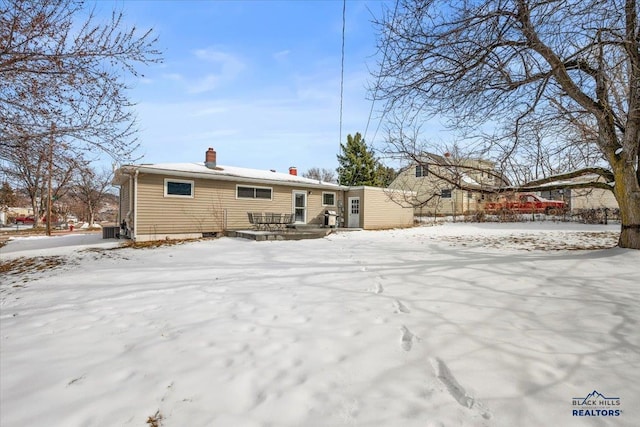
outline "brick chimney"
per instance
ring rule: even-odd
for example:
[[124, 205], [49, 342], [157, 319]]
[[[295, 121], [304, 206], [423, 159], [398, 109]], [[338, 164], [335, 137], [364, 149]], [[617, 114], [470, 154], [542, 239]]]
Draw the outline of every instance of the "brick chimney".
[[216, 168], [216, 151], [212, 148], [211, 147], [206, 151], [205, 162], [205, 166], [208, 168], [212, 169]]
[[289, 173], [290, 175], [294, 175], [297, 176], [297, 168], [293, 166], [291, 167], [289, 167]]

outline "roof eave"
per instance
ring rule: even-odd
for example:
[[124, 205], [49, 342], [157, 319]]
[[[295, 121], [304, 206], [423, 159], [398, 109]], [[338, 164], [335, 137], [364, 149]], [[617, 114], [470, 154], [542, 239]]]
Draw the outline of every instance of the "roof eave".
[[[296, 181], [290, 181], [273, 179], [273, 180], [232, 175], [214, 174], [198, 172], [154, 168], [141, 165], [137, 166], [131, 165], [124, 165], [116, 171], [116, 176], [113, 181], [116, 182], [119, 173], [128, 175], [136, 172], [153, 174], [158, 175], [167, 175], [186, 178], [195, 178], [224, 181], [238, 181], [255, 184], [261, 184], [280, 185], [292, 187], [300, 187], [320, 189], [325, 189], [337, 191], [345, 191], [349, 189], [345, 186], [322, 183], [308, 183]], [[120, 185], [122, 184], [122, 178]]]

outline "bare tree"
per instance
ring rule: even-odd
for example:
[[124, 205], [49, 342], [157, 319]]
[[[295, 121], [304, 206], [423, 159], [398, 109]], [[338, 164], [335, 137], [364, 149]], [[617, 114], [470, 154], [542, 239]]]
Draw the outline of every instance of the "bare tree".
[[[3, 163], [2, 172], [14, 182], [17, 187], [22, 188], [29, 198], [34, 213], [35, 221], [34, 226], [38, 226], [40, 219], [48, 209], [47, 203], [51, 200], [56, 200], [64, 196], [69, 189], [69, 185], [74, 173], [78, 168], [78, 162], [73, 153], [69, 151], [68, 147], [64, 144], [49, 142], [51, 143], [33, 144], [27, 150], [13, 149], [5, 151], [5, 157], [6, 163]], [[51, 191], [49, 199], [49, 186]]]
[[31, 146], [52, 136], [78, 151], [104, 152], [115, 158], [130, 158], [137, 145], [135, 137], [135, 120], [127, 94], [132, 79], [124, 80], [127, 75], [139, 76], [134, 65], [159, 61], [159, 53], [154, 47], [155, 41], [150, 30], [140, 33], [134, 28], [124, 28], [122, 14], [114, 12], [105, 22], [100, 22], [93, 12], [85, 13], [83, 2], [75, 0], [5, 0], [0, 5], [0, 120], [0, 158], [5, 158], [11, 150], [32, 150]]
[[107, 191], [110, 187], [113, 174], [111, 171], [104, 171], [99, 172], [94, 170], [91, 167], [87, 166], [82, 168], [76, 176], [70, 191], [70, 196], [81, 204], [88, 214], [88, 221], [90, 226], [94, 225], [95, 215], [99, 210], [107, 195]]
[[[373, 95], [386, 101], [386, 111], [403, 111], [417, 121], [436, 116], [449, 118], [449, 125], [469, 135], [482, 136], [484, 153], [493, 155], [505, 165], [521, 163], [528, 153], [536, 153], [536, 160], [531, 166], [538, 166], [541, 179], [527, 183], [526, 188], [534, 191], [542, 184], [565, 178], [593, 175], [599, 178], [589, 185], [613, 191], [619, 205], [622, 223], [619, 246], [640, 249], [640, 165], [638, 155], [640, 147], [640, 32], [638, 22], [639, 7], [636, 0], [585, 0], [581, 1], [509, 0], [441, 1], [399, 0], [395, 8], [379, 21], [383, 59]], [[563, 157], [570, 157], [572, 170], [554, 175]], [[548, 167], [539, 163], [549, 152], [557, 155], [557, 164]], [[531, 132], [538, 132], [540, 139], [531, 141]], [[483, 125], [492, 131], [479, 132]]]
[[336, 183], [337, 181], [336, 175], [334, 171], [330, 169], [323, 168], [321, 169], [317, 167], [312, 167], [307, 171], [303, 173], [303, 177], [330, 183]]
[[[394, 183], [395, 188], [416, 192], [422, 196], [415, 199], [416, 207], [424, 206], [440, 195], [442, 189], [450, 189], [455, 188], [469, 192], [492, 193], [503, 191], [513, 187], [502, 169], [497, 169], [494, 162], [482, 160], [484, 151], [470, 145], [463, 147], [456, 143], [448, 144], [437, 144], [421, 138], [422, 131], [421, 126], [412, 119], [405, 116], [394, 115], [388, 122], [386, 126], [387, 135], [386, 137], [387, 147], [384, 152], [387, 157], [398, 158], [405, 163]], [[419, 167], [424, 172], [420, 176], [429, 176], [436, 179], [431, 182], [433, 188], [426, 189], [421, 180], [399, 180], [398, 178], [406, 177], [407, 168]]]

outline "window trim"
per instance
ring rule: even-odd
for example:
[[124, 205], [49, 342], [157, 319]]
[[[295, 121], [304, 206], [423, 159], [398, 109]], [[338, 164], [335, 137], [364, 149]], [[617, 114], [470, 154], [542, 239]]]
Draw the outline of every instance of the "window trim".
[[[266, 187], [250, 185], [236, 184], [236, 200], [244, 200], [273, 201], [273, 187]], [[245, 197], [239, 196], [238, 191], [240, 187], [253, 189], [253, 197]], [[256, 197], [256, 189], [270, 190], [270, 198], [260, 198]]]
[[[443, 199], [451, 199], [453, 195], [453, 190], [451, 189], [443, 189], [442, 188], [440, 197]], [[445, 196], [445, 192], [448, 192], [448, 195]]]
[[415, 177], [418, 178], [422, 178], [428, 176], [428, 165], [417, 164], [415, 168]]
[[[195, 184], [194, 180], [189, 180], [169, 178], [164, 178], [164, 197], [173, 198], [189, 198], [193, 199], [195, 196]], [[181, 183], [190, 184], [191, 188], [191, 191], [189, 195], [175, 194], [168, 194], [168, 182]]]
[[[336, 206], [337, 199], [336, 194], [335, 192], [324, 192], [323, 190], [322, 195], [322, 206]], [[332, 195], [333, 197], [333, 203], [331, 204], [326, 204], [325, 201], [325, 195]]]

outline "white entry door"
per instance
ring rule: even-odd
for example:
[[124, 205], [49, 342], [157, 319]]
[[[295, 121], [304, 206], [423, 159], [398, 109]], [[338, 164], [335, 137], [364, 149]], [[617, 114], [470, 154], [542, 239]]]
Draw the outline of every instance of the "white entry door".
[[360, 228], [360, 197], [348, 197], [348, 228]]
[[293, 191], [293, 210], [295, 222], [301, 224], [306, 224], [307, 196], [306, 191]]

